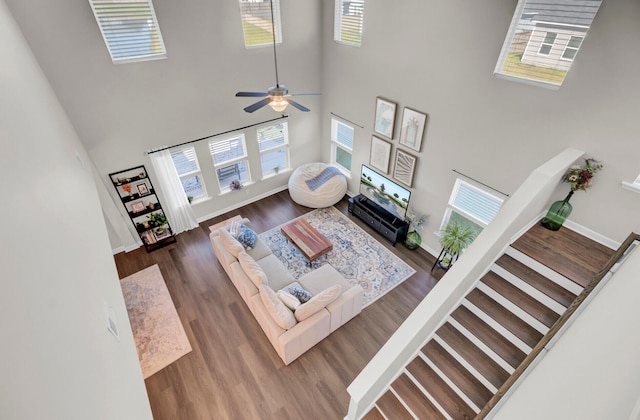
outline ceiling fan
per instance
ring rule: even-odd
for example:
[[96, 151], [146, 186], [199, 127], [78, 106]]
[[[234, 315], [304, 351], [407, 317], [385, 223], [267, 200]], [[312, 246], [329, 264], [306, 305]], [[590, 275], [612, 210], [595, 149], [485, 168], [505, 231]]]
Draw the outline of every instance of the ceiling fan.
[[275, 67], [276, 85], [268, 88], [266, 92], [237, 92], [235, 97], [263, 97], [265, 98], [243, 109], [250, 114], [268, 104], [275, 112], [283, 112], [289, 104], [301, 111], [309, 113], [310, 109], [290, 99], [291, 96], [308, 95], [318, 95], [317, 93], [290, 95], [286, 86], [279, 83], [278, 75], [276, 49], [276, 41], [274, 17], [273, 0], [270, 0], [273, 43], [274, 61]]

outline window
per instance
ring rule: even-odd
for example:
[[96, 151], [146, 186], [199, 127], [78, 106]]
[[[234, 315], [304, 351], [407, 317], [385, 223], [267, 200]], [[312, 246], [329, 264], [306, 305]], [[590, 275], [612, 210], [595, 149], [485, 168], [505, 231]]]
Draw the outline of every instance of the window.
[[491, 194], [486, 191], [460, 179], [457, 179], [452, 192], [441, 226], [441, 230], [444, 229], [449, 222], [457, 222], [474, 230], [477, 236], [489, 223], [493, 219], [500, 209], [504, 200]]
[[230, 190], [230, 185], [232, 181], [239, 181], [242, 185], [251, 181], [248, 162], [248, 158], [244, 134], [241, 134], [230, 138], [210, 141], [209, 146], [211, 155], [221, 191], [226, 191]]
[[260, 154], [262, 174], [264, 176], [275, 174], [282, 170], [289, 168], [288, 126], [286, 122], [261, 128], [257, 130], [257, 138]]
[[[239, 0], [241, 19], [245, 43], [245, 47], [249, 48], [254, 47], [269, 46], [273, 46], [273, 39], [271, 5], [271, 0]], [[275, 30], [275, 36], [276, 44], [280, 44], [282, 36], [281, 33], [280, 10], [279, 0], [273, 0], [273, 11]]]
[[549, 55], [549, 54], [557, 36], [557, 33], [551, 32], [547, 32], [538, 52], [540, 54], [545, 55]]
[[207, 196], [206, 190], [200, 171], [200, 169], [195, 152], [194, 147], [187, 147], [185, 148], [171, 151], [171, 155], [174, 165], [179, 176], [184, 190], [187, 196], [192, 198], [189, 201]]
[[494, 73], [500, 77], [544, 87], [559, 88], [562, 84], [601, 4], [602, 0], [567, 0], [552, 2], [541, 0], [519, 0], [509, 31], [505, 39]]
[[127, 1], [117, 0], [89, 0], [98, 24], [112, 59], [113, 63], [131, 62], [166, 58], [166, 52], [154, 10], [151, 0], [131, 0]]
[[333, 118], [332, 119], [332, 126], [331, 133], [332, 147], [331, 158], [332, 162], [349, 175], [351, 171], [352, 153], [354, 140], [354, 128]]
[[573, 60], [584, 38], [579, 36], [571, 36], [571, 37], [563, 53], [562, 58], [569, 60]]
[[334, 30], [334, 40], [339, 43], [359, 47], [362, 41], [363, 27], [363, 20], [364, 0], [355, 0], [351, 1], [345, 0], [336, 0], [335, 5]]

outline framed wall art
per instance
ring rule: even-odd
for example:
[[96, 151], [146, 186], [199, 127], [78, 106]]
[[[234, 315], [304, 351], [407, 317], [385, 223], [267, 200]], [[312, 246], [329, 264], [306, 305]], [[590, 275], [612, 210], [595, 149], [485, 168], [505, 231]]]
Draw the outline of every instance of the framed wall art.
[[142, 184], [137, 184], [136, 187], [140, 196], [142, 196], [148, 194], [149, 192], [148, 188], [146, 183], [140, 183]]
[[389, 170], [389, 165], [391, 153], [391, 143], [384, 140], [375, 136], [372, 136], [370, 156], [370, 165], [375, 168], [387, 174]]
[[397, 104], [377, 96], [376, 101], [375, 117], [374, 126], [374, 131], [378, 134], [390, 140], [393, 138], [393, 135], [395, 123], [395, 119]]
[[393, 177], [398, 181], [410, 188], [412, 187], [413, 180], [417, 159], [416, 157], [412, 155], [407, 153], [401, 149], [396, 149], [396, 155], [393, 173]]
[[427, 116], [426, 114], [420, 112], [404, 106], [401, 127], [401, 132], [399, 140], [400, 144], [419, 152], [420, 150], [423, 137], [426, 126]]

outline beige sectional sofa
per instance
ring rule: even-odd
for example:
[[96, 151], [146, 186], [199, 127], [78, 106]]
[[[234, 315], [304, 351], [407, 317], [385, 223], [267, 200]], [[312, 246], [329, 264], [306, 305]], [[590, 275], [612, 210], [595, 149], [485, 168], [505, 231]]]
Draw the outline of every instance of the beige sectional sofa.
[[[364, 291], [360, 285], [351, 286], [347, 280], [329, 264], [325, 264], [295, 280], [292, 275], [272, 252], [268, 246], [259, 238], [253, 248], [247, 249], [230, 234], [225, 227], [211, 233], [210, 238], [216, 256], [283, 362], [287, 365], [359, 313], [362, 308]], [[292, 287], [298, 287], [311, 293], [312, 297], [308, 302], [302, 303], [295, 309], [290, 309], [284, 302], [291, 304], [283, 292], [290, 292]], [[250, 221], [245, 218], [239, 222], [251, 228]]]

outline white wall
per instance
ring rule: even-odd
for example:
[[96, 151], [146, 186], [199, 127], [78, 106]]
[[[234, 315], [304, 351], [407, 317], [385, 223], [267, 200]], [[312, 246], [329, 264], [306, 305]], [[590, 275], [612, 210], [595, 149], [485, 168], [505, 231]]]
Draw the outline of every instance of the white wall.
[[640, 395], [640, 337], [637, 333], [637, 321], [640, 317], [640, 307], [637, 303], [637, 297], [640, 293], [640, 285], [637, 280], [637, 274], [640, 270], [640, 253], [637, 249], [628, 259], [560, 339], [548, 352], [534, 370], [515, 391], [493, 418], [497, 420], [572, 419], [597, 420], [604, 419], [621, 419], [637, 420], [638, 412], [632, 413]]
[[[511, 195], [534, 167], [570, 146], [603, 161], [605, 169], [596, 176], [592, 190], [576, 193], [572, 200], [574, 210], [571, 219], [621, 243], [631, 231], [640, 231], [640, 195], [619, 188], [622, 180], [632, 181], [640, 172], [640, 149], [636, 125], [640, 87], [634, 69], [640, 65], [640, 25], [640, 3], [635, 0], [604, 1], [563, 86], [557, 92], [494, 78], [493, 71], [516, 6], [516, 0], [493, 0], [478, 2], [459, 0], [433, 2], [407, 0], [400, 2], [366, 2], [363, 44], [359, 49], [333, 43], [333, 2], [325, 1], [323, 13], [323, 76], [324, 96], [323, 139], [329, 136], [329, 111], [365, 126], [356, 131], [354, 169], [368, 162], [374, 115], [375, 97], [380, 96], [398, 102], [397, 124], [404, 106], [427, 113], [429, 118], [416, 173], [416, 180], [411, 201], [417, 210], [432, 215], [422, 232], [424, 245], [435, 250], [440, 249], [435, 235], [456, 177], [455, 169]], [[569, 190], [568, 185], [561, 185], [552, 200], [561, 199]], [[399, 129], [396, 129], [393, 154], [398, 146]], [[354, 179], [349, 185], [350, 191], [358, 190]]]
[[[191, 1], [186, 3], [169, 0], [157, 0], [153, 2], [168, 55], [168, 59], [137, 63], [113, 65], [88, 2], [73, 0], [60, 0], [44, 3], [38, 0], [6, 0], [31, 46], [39, 62], [109, 190], [115, 193], [105, 177], [108, 173], [143, 164], [147, 167], [153, 181], [157, 179], [144, 152], [155, 147], [169, 146], [238, 128], [279, 116], [269, 106], [248, 115], [242, 109], [255, 102], [255, 98], [235, 98], [237, 91], [263, 91], [276, 84], [272, 47], [245, 49], [237, 1]], [[283, 44], [277, 48], [279, 79], [293, 93], [323, 92], [320, 82], [320, 0], [282, 0], [281, 5]], [[255, 184], [237, 193], [219, 196], [206, 141], [196, 145], [211, 200], [193, 206], [196, 217], [201, 218], [286, 185], [288, 177], [285, 173], [260, 182], [259, 158], [255, 156], [250, 162]], [[322, 96], [303, 96], [295, 99], [312, 109], [311, 113], [303, 113], [293, 108], [287, 109], [293, 166], [317, 159], [320, 152], [319, 119]], [[246, 131], [248, 146], [257, 155], [255, 130]], [[122, 204], [116, 201], [115, 206], [126, 217]], [[113, 248], [129, 245], [115, 242]]]
[[[0, 86], [2, 93], [0, 97], [0, 195], [4, 198], [0, 210], [0, 266], [2, 270], [2, 291], [0, 295], [0, 329], [3, 334], [0, 363], [0, 417], [8, 419], [148, 419], [152, 417], [119, 283], [87, 154], [20, 32], [3, 0], [0, 4]], [[122, 341], [117, 341], [106, 329], [104, 303], [115, 309]]]

